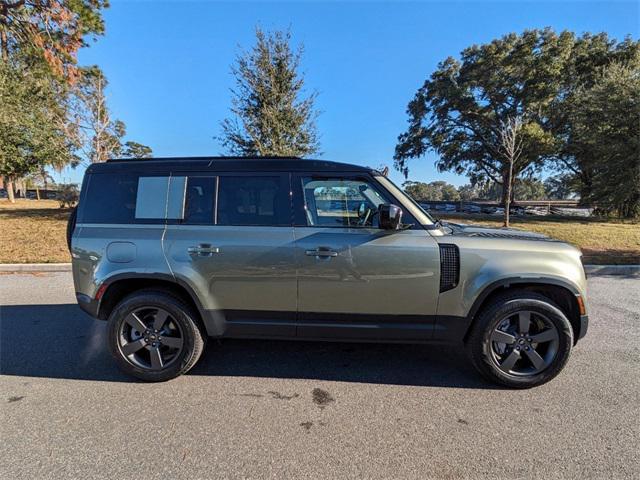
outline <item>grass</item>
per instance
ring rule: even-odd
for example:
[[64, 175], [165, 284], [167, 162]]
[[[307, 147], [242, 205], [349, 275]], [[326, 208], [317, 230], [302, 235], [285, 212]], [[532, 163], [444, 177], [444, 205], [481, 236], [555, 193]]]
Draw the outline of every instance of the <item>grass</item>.
[[[11, 204], [5, 199], [0, 199], [0, 263], [43, 263], [70, 262], [70, 257], [66, 244], [66, 222], [71, 209], [60, 209], [58, 202], [50, 200], [17, 200], [15, 204]], [[537, 232], [574, 244], [583, 250], [585, 263], [598, 264], [640, 264], [640, 222], [574, 218], [527, 216], [512, 218], [511, 227]], [[442, 219], [462, 223], [470, 223], [498, 227], [502, 225], [501, 217], [485, 215], [443, 214]]]
[[[584, 255], [583, 260], [584, 264], [640, 264], [640, 223], [636, 221], [614, 220], [609, 219], [556, 217], [526, 216], [522, 217], [511, 217], [510, 227], [543, 234], [553, 238], [567, 242], [577, 246], [582, 250]], [[456, 223], [464, 223], [496, 227], [502, 227], [502, 217], [489, 215], [470, 215], [453, 213], [455, 214], [443, 214], [440, 218]]]
[[50, 200], [30, 200], [18, 199], [14, 205], [4, 199], [0, 199], [0, 263], [47, 263], [70, 262], [70, 256], [66, 243], [66, 224], [70, 209], [60, 209], [58, 201]]

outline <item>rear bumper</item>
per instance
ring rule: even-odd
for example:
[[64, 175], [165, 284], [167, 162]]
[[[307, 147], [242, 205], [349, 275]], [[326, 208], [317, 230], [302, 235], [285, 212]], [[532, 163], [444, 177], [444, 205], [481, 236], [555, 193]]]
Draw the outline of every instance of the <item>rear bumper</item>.
[[93, 318], [98, 318], [99, 306], [99, 301], [81, 293], [76, 293], [76, 297], [79, 307]]

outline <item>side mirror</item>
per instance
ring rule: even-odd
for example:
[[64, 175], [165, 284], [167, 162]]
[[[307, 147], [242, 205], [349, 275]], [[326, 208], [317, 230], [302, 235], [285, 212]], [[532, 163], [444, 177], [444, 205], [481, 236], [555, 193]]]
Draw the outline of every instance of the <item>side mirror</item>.
[[403, 213], [401, 208], [393, 204], [381, 204], [378, 209], [379, 215], [379, 224], [380, 228], [390, 230], [398, 230], [401, 223], [402, 213]]

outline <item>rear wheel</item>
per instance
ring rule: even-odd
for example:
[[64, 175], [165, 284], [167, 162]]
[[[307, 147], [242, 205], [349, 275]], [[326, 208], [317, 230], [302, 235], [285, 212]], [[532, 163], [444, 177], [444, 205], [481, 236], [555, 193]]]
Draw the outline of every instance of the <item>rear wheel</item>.
[[561, 310], [549, 299], [539, 294], [522, 291], [498, 297], [483, 309], [473, 326], [466, 344], [467, 350], [474, 366], [489, 380], [514, 388], [528, 388], [548, 382], [560, 372], [568, 360], [573, 343], [573, 332], [569, 321]]
[[125, 373], [146, 381], [165, 381], [185, 373], [195, 365], [203, 350], [206, 337], [202, 332], [197, 322], [197, 318], [190, 308], [179, 299], [167, 293], [159, 291], [142, 291], [130, 295], [118, 304], [110, 315], [108, 324], [109, 338], [109, 347], [118, 365]]

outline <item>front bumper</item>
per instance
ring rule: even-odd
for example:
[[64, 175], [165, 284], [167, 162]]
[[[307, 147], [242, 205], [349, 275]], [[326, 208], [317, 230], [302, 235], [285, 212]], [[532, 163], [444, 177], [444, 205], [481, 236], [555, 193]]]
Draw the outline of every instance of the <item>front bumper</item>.
[[581, 315], [580, 317], [579, 330], [576, 334], [576, 341], [582, 338], [586, 335], [588, 329], [589, 321], [588, 315]]

